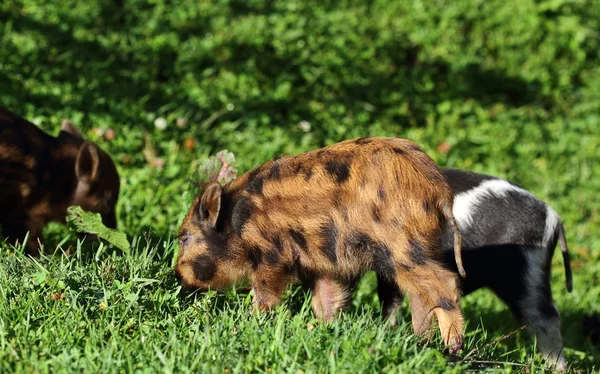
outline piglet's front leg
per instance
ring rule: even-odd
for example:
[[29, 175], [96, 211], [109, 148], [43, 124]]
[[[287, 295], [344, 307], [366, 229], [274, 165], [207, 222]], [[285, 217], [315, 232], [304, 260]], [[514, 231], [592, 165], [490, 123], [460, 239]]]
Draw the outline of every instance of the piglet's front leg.
[[289, 282], [289, 277], [286, 271], [280, 267], [263, 265], [258, 267], [251, 275], [251, 281], [254, 292], [253, 307], [255, 312], [273, 309], [281, 300], [281, 296]]
[[402, 319], [401, 312], [402, 314], [402, 304], [403, 296], [401, 291], [395, 281], [391, 281], [377, 274], [377, 288], [380, 304], [381, 302], [382, 314], [383, 318], [388, 321], [392, 327], [396, 327]]
[[316, 280], [312, 290], [312, 308], [317, 318], [326, 322], [329, 322], [335, 318], [342, 310], [347, 308], [350, 300], [351, 295], [350, 286], [333, 279], [325, 277], [321, 277]]

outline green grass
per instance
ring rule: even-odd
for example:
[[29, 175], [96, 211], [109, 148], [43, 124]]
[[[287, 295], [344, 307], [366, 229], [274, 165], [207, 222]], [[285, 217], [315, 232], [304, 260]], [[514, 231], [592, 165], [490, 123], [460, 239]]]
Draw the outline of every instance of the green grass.
[[[585, 315], [600, 312], [600, 198], [600, 28], [598, 0], [487, 0], [474, 6], [471, 0], [375, 1], [224, 1], [106, 0], [41, 2], [34, 0], [8, 0], [0, 3], [0, 103], [55, 135], [62, 119], [70, 119], [114, 158], [122, 180], [118, 209], [119, 226], [134, 244], [127, 255], [101, 244], [78, 246], [76, 236], [54, 223], [46, 228], [46, 253], [58, 253], [35, 262], [24, 257], [19, 249], [0, 242], [0, 372], [155, 372], [159, 371], [228, 372], [450, 372], [455, 371], [538, 372], [543, 370], [532, 339], [525, 331], [500, 339], [519, 327], [503, 304], [483, 290], [465, 298], [462, 304], [467, 324], [465, 348], [455, 363], [442, 353], [439, 337], [426, 344], [410, 334], [410, 324], [391, 330], [381, 322], [372, 274], [357, 289], [352, 310], [328, 327], [314, 322], [308, 295], [298, 288], [290, 289], [278, 310], [261, 316], [252, 315], [249, 296], [232, 290], [222, 294], [181, 294], [172, 274], [175, 234], [197, 191], [201, 162], [223, 148], [235, 153], [240, 174], [280, 153], [294, 154], [357, 136], [376, 135], [404, 137], [419, 143], [440, 166], [461, 168], [509, 178], [553, 206], [564, 220], [573, 261], [574, 291], [567, 294], [560, 255], [553, 259], [552, 292], [562, 317], [567, 359], [573, 372], [591, 372], [600, 368], [600, 347], [591, 341], [582, 327]], [[104, 134], [110, 128], [116, 133], [109, 141]], [[164, 118], [167, 128], [154, 126]]]
[[[310, 310], [309, 296], [299, 287], [291, 288], [280, 306], [273, 312], [256, 315], [251, 312], [251, 295], [231, 290], [225, 293], [182, 294], [171, 270], [175, 244], [168, 240], [153, 242], [137, 236], [132, 254], [119, 255], [100, 244], [92, 253], [77, 246], [69, 256], [60, 254], [33, 261], [5, 247], [1, 254], [3, 265], [0, 269], [0, 295], [4, 301], [0, 307], [0, 372], [57, 372], [64, 371], [107, 372], [289, 372], [293, 373], [308, 372], [461, 372], [468, 369], [496, 372], [521, 372], [525, 367], [535, 371], [542, 370], [542, 363], [533, 355], [532, 339], [522, 332], [490, 345], [496, 339], [517, 328], [504, 308], [491, 295], [480, 293], [465, 299], [464, 308], [468, 323], [465, 350], [455, 362], [441, 352], [439, 337], [428, 343], [410, 334], [409, 323], [393, 330], [381, 322], [373, 287], [373, 276], [367, 276], [356, 292], [352, 309], [329, 326], [316, 322]], [[566, 353], [574, 369], [586, 371], [599, 363], [590, 356], [591, 346], [580, 342], [567, 348]], [[572, 343], [579, 336], [573, 316], [567, 313], [564, 323], [566, 340]], [[557, 293], [559, 306], [568, 307], [572, 298]], [[585, 289], [580, 279], [575, 290]]]

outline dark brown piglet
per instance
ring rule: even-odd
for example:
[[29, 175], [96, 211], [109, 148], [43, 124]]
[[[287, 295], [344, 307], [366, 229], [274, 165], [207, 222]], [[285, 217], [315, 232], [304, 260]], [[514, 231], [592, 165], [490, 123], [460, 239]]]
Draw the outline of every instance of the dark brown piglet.
[[16, 116], [7, 110], [0, 108], [0, 226], [4, 235], [13, 242], [24, 239], [28, 231], [27, 251], [32, 256], [39, 257], [39, 246], [44, 225], [50, 221], [64, 222], [68, 205], [79, 205], [85, 210], [100, 213], [105, 224], [112, 228], [116, 227], [115, 207], [119, 193], [119, 177], [115, 166], [110, 157], [91, 141], [85, 141], [77, 129], [68, 121], [63, 122], [58, 137], [53, 137], [45, 133], [33, 124]]
[[390, 138], [361, 138], [346, 141], [321, 149], [294, 156], [275, 159], [223, 186], [215, 182], [206, 186], [187, 214], [179, 231], [180, 251], [175, 271], [184, 286], [196, 289], [222, 289], [249, 278], [255, 292], [254, 305], [259, 310], [272, 309], [280, 300], [281, 294], [289, 283], [299, 280], [310, 287], [313, 293], [312, 306], [317, 317], [327, 321], [335, 317], [349, 303], [351, 282], [366, 271], [373, 270], [379, 277], [395, 284], [413, 300], [435, 312], [445, 344], [451, 345], [454, 352], [461, 348], [463, 337], [463, 319], [460, 309], [456, 275], [442, 266], [439, 248], [446, 223], [454, 228], [457, 267], [462, 268], [460, 258], [461, 238], [452, 215], [453, 192], [436, 165], [418, 146], [406, 140]]

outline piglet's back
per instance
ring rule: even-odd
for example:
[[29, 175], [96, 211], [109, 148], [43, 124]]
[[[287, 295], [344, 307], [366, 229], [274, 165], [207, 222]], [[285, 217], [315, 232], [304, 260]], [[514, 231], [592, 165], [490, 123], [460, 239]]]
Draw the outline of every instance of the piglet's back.
[[39, 163], [48, 160], [48, 144], [55, 142], [54, 138], [46, 134], [31, 123], [14, 115], [5, 109], [0, 108], [0, 205], [4, 210], [13, 205], [18, 204], [22, 194], [22, 186], [26, 185], [30, 189], [37, 184], [40, 178], [40, 171], [44, 166]]
[[226, 187], [228, 191], [238, 195], [242, 194], [248, 196], [256, 205], [259, 210], [270, 211], [286, 210], [295, 215], [302, 214], [315, 215], [330, 209], [332, 204], [337, 207], [367, 201], [386, 201], [391, 202], [399, 199], [405, 202], [427, 200], [432, 196], [442, 195], [444, 199], [452, 200], [452, 193], [446, 180], [432, 160], [416, 145], [408, 140], [392, 138], [362, 138], [341, 142], [325, 148], [293, 156], [287, 156], [276, 158], [245, 174]]
[[4, 108], [0, 108], [0, 159], [9, 159], [19, 155], [35, 153], [39, 149], [48, 147], [49, 144], [55, 144], [57, 139], [47, 134], [30, 122], [22, 118], [16, 116], [12, 113]]

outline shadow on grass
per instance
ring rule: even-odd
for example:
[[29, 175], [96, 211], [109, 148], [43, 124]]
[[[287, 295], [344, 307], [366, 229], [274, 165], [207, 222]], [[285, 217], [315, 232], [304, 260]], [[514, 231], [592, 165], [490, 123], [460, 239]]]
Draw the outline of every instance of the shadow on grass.
[[573, 367], [580, 367], [590, 369], [594, 367], [597, 371], [600, 367], [600, 342], [594, 340], [594, 338], [599, 332], [597, 324], [594, 331], [594, 326], [587, 325], [584, 321], [592, 319], [594, 315], [588, 310], [578, 308], [574, 310], [573, 309], [561, 310], [562, 329], [565, 348], [575, 350], [574, 354], [580, 357], [580, 362], [572, 361]]
[[[561, 314], [561, 328], [565, 350], [565, 355], [569, 364], [570, 370], [587, 372], [593, 368], [600, 368], [599, 346], [586, 337], [587, 333], [583, 328], [583, 322], [590, 314], [582, 309], [562, 309]], [[468, 324], [467, 329], [472, 330], [482, 327], [487, 331], [488, 337], [487, 341], [482, 342], [480, 346], [485, 346], [495, 339], [518, 329], [521, 325], [506, 306], [503, 310], [481, 313], [475, 306], [463, 307], [463, 313]], [[505, 361], [519, 362], [522, 345], [518, 344], [519, 341], [532, 351], [536, 341], [531, 331], [526, 329], [518, 333], [518, 339], [513, 336], [501, 340], [507, 353], [501, 360]], [[487, 358], [494, 360], [488, 354]]]
[[[311, 101], [323, 95], [323, 85], [309, 83], [303, 72], [306, 67], [293, 55], [280, 55], [268, 36], [263, 43], [251, 44], [234, 36], [224, 48], [232, 55], [226, 61], [209, 53], [196, 61], [180, 61], [180, 50], [167, 43], [158, 48], [154, 38], [174, 32], [182, 41], [192, 37], [204, 37], [210, 30], [210, 20], [204, 19], [176, 27], [167, 23], [162, 28], [143, 35], [138, 32], [145, 22], [143, 18], [150, 9], [143, 9], [142, 14], [129, 10], [123, 1], [117, 0], [102, 5], [98, 16], [93, 22], [76, 19], [68, 19], [60, 24], [39, 21], [17, 9], [0, 11], [0, 19], [13, 22], [13, 32], [29, 32], [41, 35], [47, 40], [48, 47], [33, 54], [31, 63], [37, 67], [25, 73], [35, 73], [44, 81], [68, 84], [73, 91], [68, 97], [50, 93], [30, 92], [22, 86], [22, 76], [0, 71], [0, 82], [5, 89], [1, 95], [14, 106], [25, 102], [53, 111], [68, 107], [84, 113], [97, 112], [109, 112], [117, 118], [137, 121], [129, 109], [140, 105], [151, 112], [174, 101], [193, 110], [200, 110], [196, 98], [179, 85], [187, 72], [201, 81], [203, 71], [216, 66], [237, 76], [248, 74], [248, 60], [256, 65], [254, 75], [274, 80], [285, 78], [296, 88], [288, 97], [270, 102], [261, 96], [244, 98], [243, 106], [246, 117], [265, 113], [274, 118], [271, 122], [295, 126], [295, 118], [308, 118], [312, 117]], [[363, 78], [359, 84], [346, 78], [343, 72], [328, 66], [324, 68], [330, 80], [335, 80], [339, 85], [326, 88], [337, 102], [348, 108], [357, 108], [357, 103], [372, 103], [377, 106], [378, 112], [394, 111], [400, 102], [386, 98], [399, 97], [408, 102], [413, 120], [419, 124], [424, 123], [432, 108], [443, 101], [454, 100], [460, 101], [474, 100], [485, 105], [500, 103], [517, 108], [534, 102], [552, 108], [552, 98], [543, 95], [539, 84], [511, 76], [502, 71], [486, 69], [475, 63], [457, 69], [451, 61], [424, 59], [422, 49], [399, 38], [380, 46], [377, 52], [378, 59], [389, 61], [394, 67], [389, 71], [373, 70], [370, 63], [357, 61], [355, 68]], [[232, 18], [277, 12], [269, 6], [259, 7], [233, 3], [230, 7]], [[127, 42], [111, 44], [93, 35], [115, 33], [128, 35]], [[420, 90], [423, 83], [431, 80], [436, 90]], [[335, 51], [349, 61], [353, 60], [346, 50]], [[392, 122], [402, 124], [407, 122], [407, 118], [391, 118]], [[305, 8], [307, 20], [314, 18], [313, 10]], [[75, 36], [75, 30], [88, 32], [84, 38]], [[11, 53], [18, 57], [22, 52], [16, 48]], [[367, 33], [364, 37], [375, 37]]]
[[[145, 97], [148, 107], [158, 107], [168, 101], [159, 83], [172, 74], [172, 66], [166, 52], [154, 59], [147, 53], [154, 54], [151, 50], [128, 50], [129, 43], [115, 44], [107, 47], [96, 37], [83, 40], [74, 37], [74, 27], [81, 29], [82, 25], [66, 22], [59, 24], [37, 21], [27, 14], [16, 11], [0, 11], [0, 19], [12, 20], [12, 32], [25, 32], [41, 35], [48, 40], [48, 48], [38, 49], [33, 57], [35, 66], [25, 67], [24, 73], [31, 73], [28, 78], [39, 76], [41, 81], [45, 80], [69, 85], [75, 91], [73, 95], [59, 95], [51, 93], [30, 92], [24, 88], [21, 76], [4, 70], [0, 71], [0, 82], [4, 88], [2, 96], [7, 96], [7, 101], [31, 103], [40, 108], [56, 111], [69, 107], [86, 114], [92, 112], [109, 112], [120, 118], [129, 118], [131, 114], [127, 109], [132, 105], [116, 105], [124, 103], [135, 104]], [[113, 29], [117, 29], [117, 23], [112, 22], [115, 11], [103, 10], [97, 22], [106, 26], [88, 25], [107, 32], [109, 23]], [[133, 65], [146, 65], [145, 74], [141, 74]], [[78, 92], [82, 82], [85, 82], [84, 92]], [[61, 51], [61, 56], [54, 56], [56, 48]], [[15, 48], [12, 54], [19, 56], [20, 51]], [[8, 48], [10, 43], [5, 43]]]

